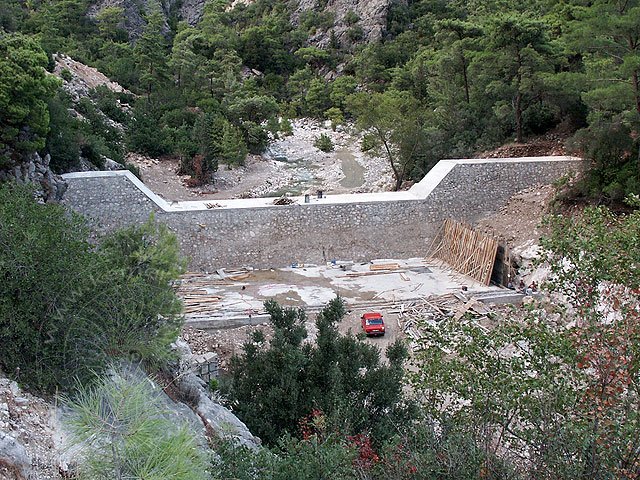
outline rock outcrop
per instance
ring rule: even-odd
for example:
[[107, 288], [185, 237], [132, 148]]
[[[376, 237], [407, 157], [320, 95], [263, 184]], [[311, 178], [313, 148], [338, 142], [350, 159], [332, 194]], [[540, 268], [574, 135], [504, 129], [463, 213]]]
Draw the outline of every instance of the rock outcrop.
[[36, 196], [46, 202], [59, 202], [62, 198], [67, 188], [67, 184], [62, 177], [53, 173], [49, 166], [51, 158], [48, 154], [43, 158], [37, 153], [33, 153], [25, 158], [19, 163], [13, 165], [4, 170], [0, 170], [0, 182], [7, 181], [14, 181], [20, 184], [25, 184], [30, 183], [35, 185], [36, 189]]
[[203, 380], [195, 374], [191, 350], [188, 344], [182, 340], [178, 340], [175, 346], [181, 357], [180, 362], [173, 367], [174, 386], [178, 389], [181, 397], [186, 399], [200, 418], [209, 434], [223, 440], [230, 440], [236, 445], [255, 450], [261, 445], [261, 440], [253, 435], [242, 421], [237, 418], [230, 410], [211, 398], [209, 391]]
[[73, 102], [77, 103], [81, 98], [90, 96], [90, 90], [99, 86], [103, 86], [114, 92], [132, 94], [119, 84], [111, 80], [105, 75], [98, 70], [75, 60], [68, 56], [63, 54], [57, 54], [53, 56], [55, 61], [54, 74], [63, 80], [63, 88], [70, 96]]
[[[392, 0], [330, 0], [326, 1], [312, 0], [292, 0], [292, 23], [298, 23], [301, 13], [312, 10], [332, 13], [335, 18], [334, 26], [327, 31], [320, 31], [311, 38], [310, 44], [324, 47], [329, 43], [332, 35], [344, 46], [348, 47], [355, 43], [363, 42], [365, 43], [377, 41], [382, 37], [386, 29], [387, 17]], [[94, 0], [89, 10], [89, 16], [94, 17], [107, 7], [117, 7], [123, 9], [123, 19], [121, 27], [127, 31], [131, 39], [135, 41], [142, 33], [146, 24], [145, 15], [151, 11], [152, 0]], [[178, 19], [185, 21], [190, 25], [195, 25], [202, 19], [206, 0], [161, 0], [161, 6], [165, 21], [165, 29], [168, 33], [168, 20], [171, 15], [177, 15]], [[229, 9], [241, 4], [247, 5], [253, 3], [253, 0], [229, 0]], [[399, 0], [406, 4], [407, 0]]]
[[[355, 38], [351, 33], [360, 30], [362, 37], [358, 41], [366, 43], [374, 42], [380, 39], [385, 32], [389, 10], [392, 0], [328, 0], [323, 10], [335, 14], [334, 26], [325, 32], [319, 32], [310, 39], [310, 43], [323, 47], [327, 46], [332, 35], [336, 37], [342, 46], [348, 46], [353, 43]], [[302, 12], [317, 9], [318, 0], [300, 0], [298, 8], [294, 13], [292, 19], [297, 22]]]
[[[123, 21], [121, 27], [128, 33], [130, 38], [134, 40], [140, 37], [146, 24], [145, 15], [151, 12], [155, 2], [148, 0], [94, 0], [89, 10], [89, 15], [93, 17], [97, 16], [103, 9], [110, 7], [115, 7], [123, 9]], [[186, 21], [189, 25], [194, 25], [198, 23], [202, 17], [206, 0], [161, 0], [160, 2], [165, 22], [165, 30], [169, 32], [168, 20], [171, 14], [177, 13], [178, 19]]]
[[[0, 468], [4, 468], [7, 474], [12, 474], [18, 479], [28, 479], [31, 473], [31, 461], [23, 445], [19, 443], [16, 439], [1, 431], [0, 432]], [[0, 470], [0, 474], [3, 474], [2, 470]]]
[[60, 478], [58, 474], [58, 457], [53, 440], [53, 420], [55, 416], [54, 409], [51, 405], [41, 399], [21, 390], [17, 383], [2, 376], [0, 371], [0, 479], [49, 480]]

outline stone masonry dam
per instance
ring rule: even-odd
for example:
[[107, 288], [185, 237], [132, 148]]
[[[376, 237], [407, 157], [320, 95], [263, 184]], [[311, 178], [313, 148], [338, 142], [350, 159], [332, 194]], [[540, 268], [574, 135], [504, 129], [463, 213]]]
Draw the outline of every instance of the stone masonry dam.
[[183, 254], [190, 258], [190, 269], [212, 271], [218, 268], [251, 266], [257, 268], [283, 267], [295, 263], [322, 263], [333, 259], [363, 261], [379, 258], [405, 258], [425, 256], [443, 221], [447, 218], [473, 223], [498, 211], [516, 193], [528, 187], [552, 183], [563, 176], [581, 169], [584, 161], [573, 157], [529, 157], [513, 159], [488, 159], [442, 160], [422, 180], [407, 191], [358, 194], [330, 195], [304, 202], [304, 197], [291, 197], [295, 204], [275, 206], [272, 198], [172, 202], [159, 197], [128, 171], [71, 173], [64, 176], [70, 186], [62, 202], [88, 218], [98, 232], [145, 222], [153, 211], [157, 221], [164, 223], [177, 235]]

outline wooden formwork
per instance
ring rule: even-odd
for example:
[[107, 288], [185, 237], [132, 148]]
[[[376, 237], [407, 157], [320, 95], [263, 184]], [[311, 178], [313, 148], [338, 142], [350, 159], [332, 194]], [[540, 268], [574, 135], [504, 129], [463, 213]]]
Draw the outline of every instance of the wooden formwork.
[[444, 223], [432, 246], [429, 256], [442, 261], [461, 274], [466, 275], [485, 285], [489, 285], [498, 247], [498, 240], [476, 231], [471, 226], [447, 218]]

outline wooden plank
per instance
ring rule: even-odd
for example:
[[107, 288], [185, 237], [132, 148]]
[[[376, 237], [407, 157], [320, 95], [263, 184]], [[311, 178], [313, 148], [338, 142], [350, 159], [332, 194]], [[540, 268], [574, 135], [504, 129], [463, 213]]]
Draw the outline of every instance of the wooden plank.
[[239, 281], [247, 279], [250, 277], [250, 273], [245, 273], [237, 275], [229, 276], [227, 278], [234, 281]]
[[442, 236], [433, 256], [439, 260], [446, 263], [454, 270], [484, 284], [489, 284], [497, 252], [498, 244], [497, 240], [474, 230], [468, 225], [447, 218], [442, 227]]
[[396, 270], [400, 268], [400, 265], [396, 263], [390, 263], [388, 264], [372, 264], [368, 267], [371, 271], [386, 270]]

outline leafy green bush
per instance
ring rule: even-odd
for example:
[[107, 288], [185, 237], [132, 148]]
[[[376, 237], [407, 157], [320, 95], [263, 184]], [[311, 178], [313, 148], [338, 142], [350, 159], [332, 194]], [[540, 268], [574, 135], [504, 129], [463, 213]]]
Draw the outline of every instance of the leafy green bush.
[[120, 106], [118, 102], [120, 98], [120, 94], [112, 91], [108, 88], [104, 86], [98, 86], [89, 94], [95, 99], [96, 107], [112, 120], [125, 125], [129, 121], [129, 116]]
[[333, 143], [330, 137], [324, 133], [315, 139], [314, 144], [315, 147], [324, 152], [328, 152], [333, 151], [334, 147]]
[[60, 75], [61, 78], [66, 81], [70, 81], [73, 80], [73, 75], [71, 71], [69, 69], [65, 68], [61, 70]]
[[132, 357], [152, 362], [165, 361], [170, 354], [169, 344], [176, 338], [181, 322], [181, 304], [170, 284], [182, 270], [176, 238], [163, 226], [157, 225], [151, 220], [144, 225], [115, 232], [102, 240], [96, 248], [91, 245], [82, 219], [65, 211], [61, 206], [36, 204], [29, 188], [6, 184], [0, 188], [0, 302], [0, 366], [10, 375], [18, 375], [21, 381], [37, 389], [50, 390], [59, 386], [68, 387], [75, 378], [86, 378], [93, 371], [100, 371], [111, 357]]
[[364, 32], [363, 28], [359, 25], [352, 25], [347, 31], [347, 37], [350, 41], [355, 42], [362, 40], [364, 37]]
[[133, 115], [130, 126], [127, 132], [126, 142], [128, 150], [156, 157], [171, 153], [171, 147], [167, 141], [167, 137], [160, 125], [158, 113], [145, 101], [139, 100], [134, 108]]
[[352, 26], [357, 23], [360, 19], [360, 18], [353, 10], [349, 10], [346, 14], [344, 18], [345, 23], [349, 26]]
[[636, 132], [633, 126], [619, 119], [610, 120], [594, 122], [590, 127], [578, 131], [568, 144], [570, 149], [591, 161], [591, 166], [582, 179], [576, 186], [578, 192], [584, 196], [619, 204], [629, 194], [640, 194], [640, 180], [637, 161], [640, 145], [635, 138]]
[[50, 128], [46, 139], [45, 150], [51, 157], [50, 165], [53, 171], [57, 173], [63, 173], [67, 172], [78, 164], [80, 153], [80, 132], [82, 128], [79, 121], [70, 115], [71, 102], [68, 96], [59, 91], [48, 103], [50, 122]]

